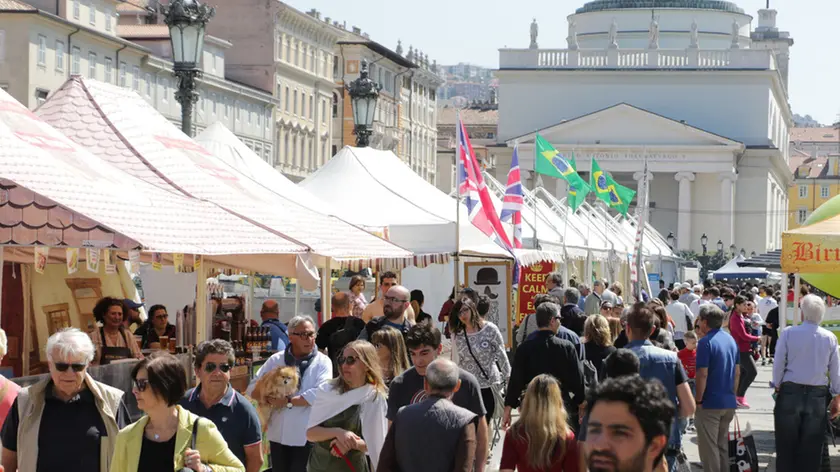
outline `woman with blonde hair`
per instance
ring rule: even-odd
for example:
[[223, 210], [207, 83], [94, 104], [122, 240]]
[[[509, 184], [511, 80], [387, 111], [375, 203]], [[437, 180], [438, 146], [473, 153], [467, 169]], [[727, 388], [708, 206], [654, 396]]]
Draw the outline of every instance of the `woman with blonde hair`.
[[350, 280], [348, 288], [349, 290], [348, 295], [350, 299], [351, 307], [350, 314], [357, 318], [361, 318], [364, 311], [368, 304], [363, 292], [365, 288], [365, 279], [359, 275], [354, 275]]
[[520, 472], [576, 472], [580, 470], [578, 446], [573, 433], [567, 423], [567, 413], [564, 407], [560, 386], [555, 378], [545, 373], [534, 378], [529, 384], [521, 405], [519, 420], [511, 426], [505, 437], [500, 467], [501, 472], [512, 472], [516, 469]]
[[386, 416], [387, 406], [385, 385], [383, 381], [377, 351], [370, 342], [357, 340], [348, 344], [337, 359], [340, 372], [338, 377], [324, 384], [319, 389], [308, 420], [307, 440], [313, 443], [307, 466], [307, 472], [323, 472], [352, 469], [358, 472], [372, 472], [367, 457], [374, 466], [378, 463], [388, 427]]
[[383, 380], [386, 386], [389, 386], [392, 380], [410, 368], [406, 345], [403, 336], [401, 332], [389, 326], [384, 326], [383, 328], [375, 332], [371, 338], [371, 342], [376, 349], [382, 372]]
[[604, 360], [617, 349], [613, 346], [613, 340], [608, 320], [603, 315], [591, 315], [585, 320], [584, 327], [584, 335], [586, 340], [584, 344], [586, 360], [591, 361], [593, 365], [599, 373], [598, 378], [601, 379], [604, 377], [602, 374], [604, 370]]

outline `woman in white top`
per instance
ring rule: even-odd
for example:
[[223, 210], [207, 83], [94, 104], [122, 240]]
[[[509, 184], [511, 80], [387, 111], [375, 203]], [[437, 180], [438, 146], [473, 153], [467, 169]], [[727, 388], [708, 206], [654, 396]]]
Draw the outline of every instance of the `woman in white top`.
[[511, 370], [505, 349], [505, 343], [497, 326], [493, 323], [482, 320], [478, 313], [476, 304], [467, 297], [456, 303], [453, 308], [453, 313], [459, 314], [450, 318], [450, 329], [453, 341], [453, 353], [457, 355], [457, 362], [460, 367], [474, 375], [479, 383], [488, 421], [492, 418], [496, 405], [496, 400], [492, 388], [500, 389], [500, 384], [509, 378]]

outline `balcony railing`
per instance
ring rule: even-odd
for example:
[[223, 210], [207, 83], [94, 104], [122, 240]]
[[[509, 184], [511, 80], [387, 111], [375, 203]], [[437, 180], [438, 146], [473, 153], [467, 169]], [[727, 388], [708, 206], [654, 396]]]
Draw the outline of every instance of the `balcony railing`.
[[740, 70], [773, 70], [777, 68], [773, 52], [769, 50], [745, 49], [691, 49], [579, 49], [575, 50], [563, 49], [500, 49], [500, 70], [540, 69], [551, 70], [574, 69], [652, 69], [675, 70], [721, 69]]

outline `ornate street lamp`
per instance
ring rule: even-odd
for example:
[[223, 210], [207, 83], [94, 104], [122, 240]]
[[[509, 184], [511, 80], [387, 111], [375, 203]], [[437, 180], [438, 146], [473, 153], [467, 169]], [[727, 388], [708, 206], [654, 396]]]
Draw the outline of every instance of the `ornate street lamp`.
[[740, 253], [741, 256], [744, 257], [746, 256], [746, 252], [744, 248], [741, 248]]
[[707, 233], [703, 233], [700, 239], [701, 239], [701, 243], [703, 254], [705, 256], [707, 252], [707, 248], [708, 238], [706, 234]]
[[175, 95], [176, 100], [181, 104], [182, 118], [182, 131], [191, 137], [193, 105], [198, 101], [198, 94], [196, 90], [196, 79], [202, 76], [201, 65], [206, 24], [215, 15], [215, 9], [201, 4], [196, 0], [171, 0], [168, 5], [160, 4], [160, 10], [164, 17], [164, 21], [169, 28], [174, 66], [174, 73], [178, 81], [178, 89]]
[[672, 233], [674, 232], [669, 232], [669, 233], [666, 238], [666, 241], [670, 248], [671, 246], [672, 250], [674, 248], [675, 240], [676, 239], [674, 234]]
[[733, 257], [736, 255], [737, 251], [737, 247], [734, 243], [732, 244], [729, 247], [731, 255]]
[[373, 124], [379, 92], [383, 86], [369, 79], [368, 66], [367, 60], [363, 60], [361, 64], [360, 77], [348, 84], [346, 88], [351, 99], [352, 105], [354, 125], [354, 133], [356, 136], [356, 147], [367, 147], [373, 132]]
[[757, 257], [755, 256], [757, 255], [755, 251], [751, 251], [750, 255], [750, 259], [751, 258]]
[[718, 240], [717, 245], [717, 251], [719, 252], [723, 251], [724, 245], [725, 244], [721, 241], [723, 240]]

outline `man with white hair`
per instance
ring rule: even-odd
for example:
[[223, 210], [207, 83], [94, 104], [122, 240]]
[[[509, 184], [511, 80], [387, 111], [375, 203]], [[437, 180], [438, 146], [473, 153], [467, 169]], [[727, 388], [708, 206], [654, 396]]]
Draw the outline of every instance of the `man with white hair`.
[[427, 366], [424, 379], [424, 387], [427, 397], [424, 401], [400, 408], [387, 434], [377, 469], [385, 471], [421, 472], [431, 470], [462, 472], [472, 471], [476, 452], [476, 434], [479, 416], [469, 410], [456, 405], [451, 401], [454, 394], [459, 390], [461, 383], [458, 365], [448, 360], [438, 358]]
[[299, 374], [299, 388], [295, 395], [288, 398], [273, 398], [268, 401], [275, 409], [266, 426], [266, 436], [269, 440], [274, 472], [305, 472], [312, 444], [307, 442], [306, 434], [310, 412], [318, 388], [332, 377], [332, 363], [328, 356], [318, 351], [315, 341], [316, 335], [315, 324], [311, 317], [297, 315], [288, 322], [289, 345], [284, 350], [273, 354], [260, 368], [247, 390], [248, 396], [252, 393], [257, 382], [262, 376], [275, 369], [287, 366], [295, 366]]
[[609, 301], [614, 307], [617, 303], [618, 299], [614, 293], [608, 289], [604, 281], [600, 280], [595, 280], [593, 283], [593, 289], [589, 296], [587, 296], [585, 304], [585, 311], [586, 315], [599, 314], [601, 305], [603, 301]]
[[687, 283], [682, 283], [680, 286], [680, 296], [679, 301], [687, 306], [690, 306], [692, 302], [700, 298], [700, 295], [695, 294], [692, 290], [691, 284]]
[[777, 343], [772, 384], [776, 391], [776, 404], [774, 410], [774, 418], [777, 458], [777, 470], [793, 470], [814, 471], [820, 469], [826, 424], [826, 406], [830, 401], [830, 413], [832, 420], [840, 414], [840, 359], [837, 339], [833, 333], [819, 326], [825, 314], [826, 308], [824, 301], [816, 295], [807, 295], [799, 302], [804, 323], [782, 331]]
[[2, 441], [2, 465], [7, 471], [31, 472], [51, 470], [97, 472], [108, 472], [118, 432], [131, 421], [124, 401], [124, 392], [96, 381], [87, 372], [96, 351], [88, 335], [75, 328], [67, 328], [54, 333], [47, 341], [46, 350], [50, 376], [20, 391], [4, 423], [0, 437]]

